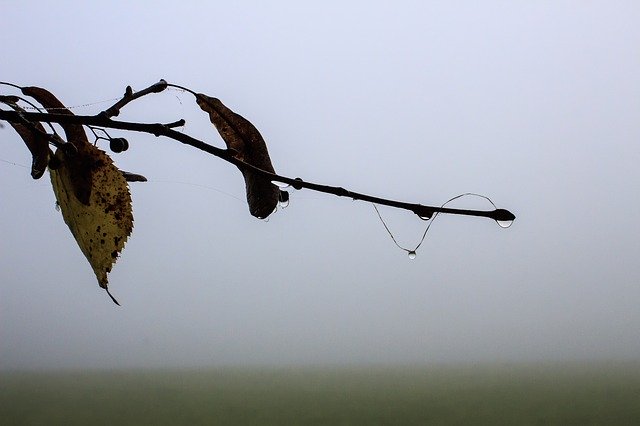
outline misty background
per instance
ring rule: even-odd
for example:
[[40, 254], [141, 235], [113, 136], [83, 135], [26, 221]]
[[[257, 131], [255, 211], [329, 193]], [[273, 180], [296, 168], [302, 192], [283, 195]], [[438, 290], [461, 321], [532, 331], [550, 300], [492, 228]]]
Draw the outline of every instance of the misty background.
[[[242, 176], [233, 165], [174, 141], [142, 134], [109, 132], [129, 139], [129, 151], [111, 155], [120, 168], [147, 176], [149, 183], [131, 183], [135, 229], [110, 276], [110, 289], [123, 306], [115, 306], [104, 292], [56, 208], [48, 173], [36, 182], [29, 177], [30, 153], [9, 125], [0, 131], [0, 369], [179, 367], [230, 365], [399, 364], [640, 359], [640, 228], [637, 223], [640, 206], [640, 7], [637, 2], [337, 2], [88, 2], [2, 2], [0, 16], [0, 81], [47, 88], [78, 114], [94, 114], [114, 103], [128, 84], [138, 91], [161, 78], [216, 97], [257, 126], [267, 142], [274, 167], [280, 174], [398, 200], [436, 205], [464, 192], [481, 193], [518, 216], [513, 226], [505, 231], [488, 219], [439, 215], [413, 261], [394, 245], [370, 204], [308, 191], [290, 190], [291, 204], [262, 222], [249, 215]], [[184, 132], [220, 147], [225, 145], [191, 95], [174, 89], [128, 104], [119, 119], [160, 123], [186, 118]], [[379, 208], [399, 244], [413, 249], [428, 224], [409, 212]], [[451, 207], [491, 209], [485, 200], [463, 197]], [[16, 93], [2, 85], [2, 94]]]

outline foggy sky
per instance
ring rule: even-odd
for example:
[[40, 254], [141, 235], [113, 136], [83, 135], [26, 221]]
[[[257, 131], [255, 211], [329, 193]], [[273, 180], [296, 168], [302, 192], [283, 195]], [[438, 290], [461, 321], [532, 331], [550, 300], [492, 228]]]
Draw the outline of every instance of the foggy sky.
[[[488, 219], [438, 216], [414, 261], [394, 245], [370, 204], [307, 191], [291, 191], [291, 206], [272, 215], [267, 223], [249, 216], [242, 177], [235, 166], [174, 141], [141, 134], [112, 133], [129, 138], [131, 149], [113, 157], [120, 168], [148, 176], [149, 182], [131, 184], [135, 229], [110, 277], [110, 289], [123, 306], [115, 306], [97, 284], [93, 273], [56, 208], [48, 174], [34, 182], [29, 175], [30, 154], [11, 127], [0, 128], [0, 369], [193, 366], [268, 364], [499, 362], [505, 361], [638, 359], [640, 355], [640, 226], [640, 171], [640, 6], [635, 2], [325, 2], [293, 2], [165, 2], [44, 3], [2, 2], [0, 81], [46, 87], [71, 107], [105, 101], [73, 111], [91, 115], [111, 105], [128, 84], [139, 90], [161, 78], [216, 97], [254, 123], [267, 141], [274, 166], [280, 174], [399, 200], [435, 205], [464, 192], [482, 193], [517, 215], [516, 223], [505, 231]], [[151, 122], [188, 121], [182, 131], [221, 147], [223, 142], [189, 94], [173, 90], [129, 104], [119, 119]], [[401, 246], [417, 245], [427, 223], [409, 213], [381, 207], [381, 212]], [[489, 209], [485, 201], [464, 197], [451, 207]]]

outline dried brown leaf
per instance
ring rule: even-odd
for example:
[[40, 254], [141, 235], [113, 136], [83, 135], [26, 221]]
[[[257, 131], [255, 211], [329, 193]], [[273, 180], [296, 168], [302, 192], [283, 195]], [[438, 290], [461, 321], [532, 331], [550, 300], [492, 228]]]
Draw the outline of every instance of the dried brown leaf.
[[[73, 144], [78, 152], [78, 154], [71, 157], [67, 157], [67, 161], [74, 163], [67, 169], [72, 176], [68, 183], [79, 201], [86, 205], [89, 204], [91, 196], [94, 166], [85, 160], [94, 156], [91, 153], [94, 146], [89, 142], [82, 125], [70, 124], [61, 124], [66, 136], [68, 142]], [[21, 88], [22, 93], [33, 98], [51, 112], [62, 114], [73, 115], [73, 113], [66, 108], [62, 102], [57, 99], [54, 95], [45, 89], [34, 86]]]
[[[45, 89], [35, 86], [21, 88], [22, 94], [32, 97], [50, 112], [69, 115], [74, 115], [71, 111], [67, 109], [63, 103], [55, 97], [52, 93]], [[82, 150], [84, 146], [91, 145], [87, 138], [86, 134], [82, 125], [74, 124], [61, 124], [62, 127], [67, 137], [67, 141], [74, 144], [78, 150]]]
[[[48, 163], [49, 155], [50, 151], [48, 145], [48, 141], [45, 135], [45, 130], [41, 123], [37, 122], [30, 126], [26, 123], [9, 122], [23, 140], [30, 151], [32, 155], [31, 175], [33, 179], [39, 179], [43, 175]], [[21, 100], [18, 96], [0, 96], [0, 101], [7, 104], [16, 111], [21, 112], [25, 112], [17, 103]]]
[[[133, 228], [133, 219], [130, 194], [127, 182], [121, 172], [117, 169], [108, 155], [91, 144], [70, 158], [59, 148], [54, 155], [60, 163], [59, 167], [50, 171], [53, 189], [65, 222], [69, 227], [81, 250], [88, 260], [93, 269], [101, 288], [108, 288], [107, 276], [116, 260]], [[75, 194], [78, 183], [74, 180], [90, 169], [91, 180], [81, 182], [81, 185], [88, 185], [90, 189], [88, 203], [81, 202]]]
[[[208, 113], [211, 121], [218, 131], [225, 142], [228, 149], [234, 152], [235, 157], [258, 168], [271, 173], [275, 173], [270, 159], [265, 141], [255, 126], [243, 117], [226, 107], [219, 99], [207, 96], [203, 94], [197, 94], [196, 100], [201, 109]], [[245, 180], [246, 192], [250, 212], [254, 217], [265, 218], [273, 212], [277, 205], [279, 197], [279, 188], [268, 179], [252, 171], [240, 168]]]
[[45, 131], [41, 123], [35, 123], [33, 129], [29, 128], [26, 124], [12, 122], [10, 123], [25, 143], [32, 155], [31, 175], [33, 179], [39, 179], [44, 173], [48, 164], [50, 150], [49, 149], [48, 140], [43, 135]]

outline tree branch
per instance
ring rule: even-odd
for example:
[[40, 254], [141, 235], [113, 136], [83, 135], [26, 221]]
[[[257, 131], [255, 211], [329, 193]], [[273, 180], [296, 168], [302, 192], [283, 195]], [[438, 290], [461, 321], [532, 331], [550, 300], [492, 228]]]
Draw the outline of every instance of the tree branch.
[[100, 114], [106, 117], [109, 118], [119, 115], [120, 109], [132, 101], [137, 99], [150, 93], [158, 93], [162, 91], [167, 88], [167, 83], [163, 78], [159, 82], [152, 85], [140, 91], [134, 93], [131, 87], [127, 86], [125, 93], [122, 99], [121, 99], [112, 106]]
[[393, 200], [377, 197], [348, 190], [344, 188], [307, 182], [299, 178], [292, 178], [268, 172], [235, 158], [232, 151], [215, 147], [171, 128], [184, 125], [184, 119], [170, 124], [152, 123], [140, 123], [112, 120], [110, 116], [117, 116], [121, 108], [130, 102], [149, 93], [161, 92], [168, 85], [163, 79], [160, 82], [134, 94], [128, 87], [124, 97], [110, 108], [94, 116], [71, 115], [51, 113], [6, 111], [0, 109], [0, 120], [12, 122], [22, 122], [26, 119], [32, 122], [44, 122], [64, 124], [75, 124], [141, 132], [169, 138], [199, 149], [224, 160], [244, 170], [250, 170], [272, 181], [289, 184], [296, 189], [306, 188], [311, 190], [402, 209], [410, 211], [425, 219], [431, 218], [434, 213], [464, 215], [490, 218], [499, 222], [510, 222], [515, 219], [515, 215], [506, 209], [497, 209], [488, 211], [478, 210], [457, 209], [424, 205]]

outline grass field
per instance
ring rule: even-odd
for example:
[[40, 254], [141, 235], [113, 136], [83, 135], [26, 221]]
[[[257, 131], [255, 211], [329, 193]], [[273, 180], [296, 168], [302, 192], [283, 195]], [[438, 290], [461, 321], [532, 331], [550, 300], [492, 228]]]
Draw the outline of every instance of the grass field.
[[0, 425], [145, 425], [210, 424], [233, 425], [253, 424], [290, 425], [345, 425], [488, 424], [523, 425], [529, 424], [624, 425], [640, 425], [640, 364], [594, 365], [563, 364], [522, 366], [367, 368], [276, 368], [149, 371], [58, 372], [44, 373], [13, 372], [0, 374]]

